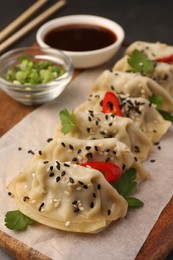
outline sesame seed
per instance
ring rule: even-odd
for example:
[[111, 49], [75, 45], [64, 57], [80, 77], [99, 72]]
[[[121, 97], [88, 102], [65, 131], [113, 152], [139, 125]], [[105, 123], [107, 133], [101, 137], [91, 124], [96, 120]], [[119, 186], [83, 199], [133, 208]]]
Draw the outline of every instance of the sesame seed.
[[74, 149], [73, 145], [69, 144], [69, 147], [72, 151]]
[[78, 161], [77, 157], [73, 157], [75, 158], [72, 158], [73, 163], [74, 162]]
[[82, 150], [80, 148], [77, 152], [77, 154], [80, 154]]
[[54, 176], [54, 172], [50, 172], [49, 175], [49, 177], [53, 177]]
[[63, 176], [67, 173], [65, 171], [62, 171], [61, 176]]
[[109, 208], [107, 211], [108, 217], [111, 213], [111, 210]]
[[50, 170], [53, 171], [53, 166], [50, 166]]
[[40, 149], [38, 152], [40, 156], [42, 155], [42, 151]]
[[151, 160], [149, 161], [153, 163], [156, 161], [153, 159]]
[[28, 150], [28, 154], [29, 153], [34, 155], [35, 154], [32, 150]]
[[84, 189], [88, 189], [88, 187], [85, 183], [83, 186]]
[[60, 176], [57, 176], [56, 178], [56, 182], [59, 182], [60, 180]]
[[52, 138], [48, 138], [47, 141], [47, 142], [51, 142], [53, 139]]
[[75, 189], [78, 191], [80, 191], [82, 188], [80, 186]]
[[45, 164], [49, 163], [49, 161], [43, 161], [44, 165]]
[[83, 185], [85, 184], [81, 181], [79, 181], [77, 182], [81, 185]]
[[43, 206], [44, 206], [44, 203], [40, 203], [42, 204], [40, 205], [38, 211], [41, 211]]
[[93, 192], [93, 197], [96, 198], [96, 194], [94, 193]]
[[68, 227], [70, 225], [70, 221], [66, 221], [68, 222], [65, 222], [65, 226]]
[[23, 199], [24, 203], [26, 200], [29, 200], [29, 197], [28, 196], [24, 196]]
[[98, 151], [98, 147], [96, 146], [94, 147], [96, 151]]
[[91, 202], [90, 207], [91, 208], [95, 207], [94, 206], [94, 202]]
[[63, 142], [60, 144], [64, 147], [66, 147], [65, 143]]
[[23, 149], [20, 147], [18, 147], [18, 150], [21, 151]]
[[12, 193], [10, 192], [7, 193], [9, 194], [7, 195], [12, 196]]
[[86, 150], [90, 150], [91, 148], [91, 146], [86, 146], [86, 148], [85, 146]]
[[75, 207], [73, 211], [77, 213], [78, 212], [81, 210], [77, 207]]
[[70, 165], [66, 163], [64, 163], [65, 168], [66, 167], [70, 167]]
[[98, 191], [99, 190], [101, 189], [101, 185], [99, 183], [97, 186]]
[[74, 179], [71, 177], [69, 177], [69, 181], [72, 183], [74, 183]]

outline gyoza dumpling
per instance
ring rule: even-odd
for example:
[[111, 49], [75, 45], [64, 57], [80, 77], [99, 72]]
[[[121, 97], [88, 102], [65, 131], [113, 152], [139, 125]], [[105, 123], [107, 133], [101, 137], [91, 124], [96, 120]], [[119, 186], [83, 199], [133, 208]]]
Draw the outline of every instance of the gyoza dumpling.
[[173, 98], [170, 97], [169, 93], [153, 80], [149, 78], [138, 73], [133, 73], [121, 71], [114, 71], [112, 72], [106, 69], [94, 83], [92, 87], [92, 91], [93, 93], [110, 91], [114, 91], [121, 94], [126, 94], [132, 97], [143, 97], [147, 99], [154, 94], [162, 97], [164, 102], [163, 103], [161, 107], [162, 110], [169, 111], [169, 112], [173, 111]]
[[[96, 112], [92, 110], [87, 111], [83, 112], [79, 110], [74, 110], [73, 115], [75, 122], [75, 126], [71, 132], [66, 135], [68, 137], [73, 137], [81, 139], [89, 139], [94, 140], [92, 139], [112, 138], [116, 137], [120, 141], [126, 144], [130, 149], [136, 158], [140, 160], [145, 160], [148, 156], [152, 149], [152, 143], [134, 122], [129, 118], [122, 117], [118, 116], [115, 116], [111, 114], [105, 114], [101, 112]], [[63, 135], [61, 129], [61, 125], [57, 132], [57, 136]]]
[[69, 137], [57, 137], [42, 150], [42, 155], [37, 155], [34, 160], [41, 159], [50, 161], [53, 160], [53, 161], [57, 160], [61, 162], [65, 162], [67, 161], [71, 162], [75, 164], [80, 164], [88, 162], [113, 162], [118, 166], [124, 171], [132, 167], [136, 169], [136, 179], [137, 183], [139, 183], [146, 179], [149, 173], [143, 168], [139, 162], [136, 162], [136, 159], [127, 146], [115, 138], [111, 138], [94, 140], [83, 140], [75, 138]]
[[[136, 50], [140, 51], [145, 54], [148, 58], [155, 61], [155, 64], [154, 69], [151, 73], [146, 76], [148, 76], [152, 78], [159, 84], [164, 87], [164, 89], [168, 91], [171, 95], [173, 97], [173, 46], [170, 46], [166, 44], [158, 42], [154, 43], [143, 42], [141, 41], [136, 41], [127, 48], [125, 52], [125, 56], [116, 63], [113, 69], [114, 70], [121, 70], [126, 71], [131, 70], [131, 66], [128, 63], [129, 56], [131, 55], [134, 50]], [[169, 56], [171, 60], [171, 56], [172, 58], [172, 65], [169, 61]], [[165, 62], [162, 61], [166, 58]]]
[[[125, 95], [117, 95], [123, 117], [127, 117], [133, 120], [135, 124], [139, 127], [148, 138], [154, 143], [160, 140], [162, 136], [166, 133], [171, 124], [170, 122], [163, 119], [163, 118], [155, 108], [155, 105], [151, 104], [147, 99], [143, 98], [136, 98], [128, 97]], [[102, 112], [102, 103], [105, 93], [101, 92], [103, 93], [94, 93], [90, 95], [89, 99], [78, 106], [74, 111], [79, 112], [79, 111], [87, 113], [90, 111]]]
[[105, 179], [101, 172], [96, 170], [69, 163], [59, 163], [57, 168], [57, 161], [52, 161], [46, 162], [40, 159], [32, 161], [32, 164], [28, 165], [25, 170], [12, 180], [8, 187], [16, 202], [17, 207], [23, 214], [40, 223], [54, 228], [74, 232], [80, 232], [87, 233], [98, 232], [102, 230], [113, 221], [126, 215], [127, 209], [127, 203], [125, 199], [117, 193], [115, 189]]

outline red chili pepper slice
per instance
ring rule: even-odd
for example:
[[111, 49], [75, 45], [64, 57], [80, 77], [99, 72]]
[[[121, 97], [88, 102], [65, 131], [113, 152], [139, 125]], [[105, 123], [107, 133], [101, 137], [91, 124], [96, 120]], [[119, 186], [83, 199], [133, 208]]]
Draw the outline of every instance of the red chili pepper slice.
[[89, 166], [94, 169], [101, 171], [108, 182], [111, 183], [118, 180], [121, 176], [122, 175], [122, 171], [120, 167], [115, 164], [111, 162], [85, 162], [87, 163], [83, 163], [79, 165], [86, 167], [87, 166]]
[[173, 64], [173, 54], [162, 58], [160, 58], [156, 59], [157, 62], [163, 62], [171, 64]]
[[103, 113], [108, 114], [106, 113], [111, 113], [116, 115], [118, 116], [122, 116], [122, 114], [119, 103], [117, 96], [112, 92], [107, 91], [105, 95], [102, 103], [102, 109]]

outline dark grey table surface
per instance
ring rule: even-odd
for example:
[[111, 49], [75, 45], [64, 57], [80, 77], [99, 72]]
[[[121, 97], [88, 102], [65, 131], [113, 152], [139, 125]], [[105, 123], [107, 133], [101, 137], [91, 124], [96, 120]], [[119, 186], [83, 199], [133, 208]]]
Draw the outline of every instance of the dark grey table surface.
[[[67, 15], [76, 14], [89, 14], [101, 16], [111, 19], [119, 23], [125, 29], [125, 40], [127, 44], [137, 40], [140, 40], [152, 42], [158, 41], [173, 45], [173, 0], [152, 0], [148, 1], [140, 0], [91, 0], [84, 1], [80, 0], [67, 0], [67, 5], [48, 19], [48, 20]], [[36, 1], [33, 0], [0, 0], [0, 31], [22, 13]], [[12, 45], [9, 49], [25, 46], [29, 46], [37, 42], [35, 37], [39, 26], [38, 26], [20, 40]], [[55, 0], [49, 0], [47, 4], [39, 11], [31, 17], [33, 18], [47, 8], [57, 1]], [[13, 259], [6, 253], [0, 249], [0, 260], [8, 260]], [[167, 258], [167, 260], [173, 259], [173, 251]]]

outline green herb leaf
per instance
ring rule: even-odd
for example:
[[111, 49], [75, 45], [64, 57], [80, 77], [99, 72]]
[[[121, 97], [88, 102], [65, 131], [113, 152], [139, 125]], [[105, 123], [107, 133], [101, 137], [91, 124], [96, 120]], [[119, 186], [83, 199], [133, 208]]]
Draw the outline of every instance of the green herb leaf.
[[128, 59], [128, 63], [131, 67], [133, 72], [138, 72], [146, 74], [150, 73], [154, 70], [155, 62], [149, 59], [148, 58], [145, 54], [140, 51], [136, 50], [134, 50], [131, 55], [130, 55]]
[[158, 112], [161, 114], [164, 119], [169, 121], [173, 122], [173, 115], [170, 113], [166, 111], [159, 109], [158, 108]]
[[149, 99], [150, 103], [154, 104], [158, 107], [156, 108], [160, 108], [164, 102], [163, 98], [161, 96], [153, 94], [153, 95], [149, 97]]
[[62, 132], [65, 134], [69, 133], [73, 128], [74, 128], [75, 124], [74, 118], [72, 112], [71, 115], [67, 109], [63, 109], [65, 110], [60, 111], [60, 118], [62, 126]]
[[13, 230], [18, 230], [18, 231], [26, 229], [28, 225], [32, 224], [33, 222], [33, 220], [26, 216], [18, 210], [14, 210], [16, 211], [10, 211], [6, 213], [5, 218], [5, 226], [10, 229]]
[[139, 207], [143, 206], [143, 202], [138, 199], [134, 197], [129, 196], [135, 191], [137, 187], [136, 176], [136, 169], [132, 168], [130, 168], [124, 172], [119, 180], [113, 183], [112, 182], [113, 187], [117, 190], [117, 192], [121, 195], [127, 200], [129, 208], [130, 207]]
[[134, 208], [141, 207], [145, 204], [142, 202], [142, 201], [134, 197], [129, 197], [125, 200], [127, 200], [128, 204], [129, 207], [133, 208], [136, 207]]

